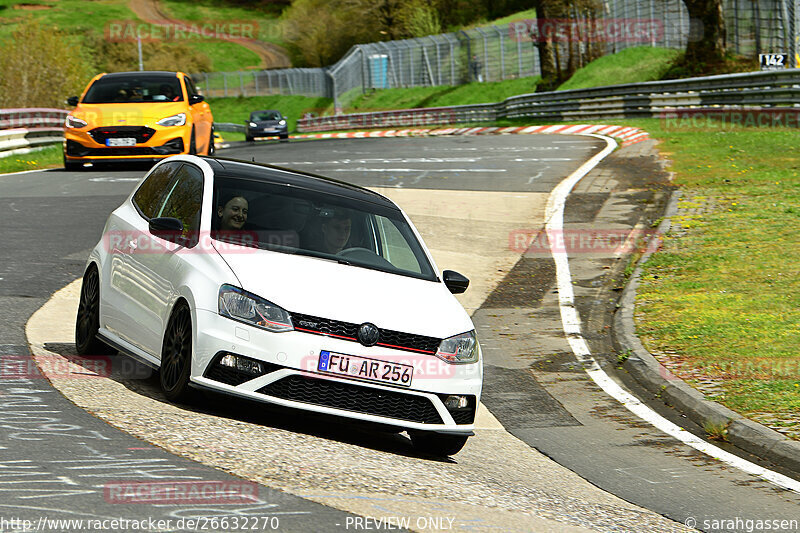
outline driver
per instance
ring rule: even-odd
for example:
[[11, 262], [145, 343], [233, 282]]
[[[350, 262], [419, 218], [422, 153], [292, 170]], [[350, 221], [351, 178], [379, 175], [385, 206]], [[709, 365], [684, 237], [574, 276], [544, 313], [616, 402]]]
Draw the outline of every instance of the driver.
[[323, 240], [322, 245], [323, 251], [332, 254], [336, 254], [344, 249], [350, 237], [352, 224], [349, 213], [343, 210], [336, 210], [332, 217], [328, 218], [322, 223], [321, 228]]

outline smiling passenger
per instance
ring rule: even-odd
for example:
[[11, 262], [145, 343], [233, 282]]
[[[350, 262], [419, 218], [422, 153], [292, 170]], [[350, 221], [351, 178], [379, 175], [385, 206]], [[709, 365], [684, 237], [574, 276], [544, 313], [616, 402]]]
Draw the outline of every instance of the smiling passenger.
[[220, 230], [225, 231], [229, 231], [242, 230], [247, 222], [248, 210], [248, 202], [243, 196], [235, 196], [226, 201], [225, 203], [218, 207], [218, 216], [220, 219]]

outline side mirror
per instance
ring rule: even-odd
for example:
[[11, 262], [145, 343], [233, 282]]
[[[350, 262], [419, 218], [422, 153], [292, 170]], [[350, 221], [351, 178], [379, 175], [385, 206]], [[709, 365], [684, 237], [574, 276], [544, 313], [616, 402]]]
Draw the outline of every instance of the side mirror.
[[183, 232], [183, 223], [178, 219], [170, 217], [159, 217], [150, 219], [149, 224], [149, 229], [152, 234], [156, 236], [171, 240], [170, 237], [174, 238]]
[[205, 100], [204, 96], [198, 94], [194, 94], [189, 97], [189, 101], [190, 105], [193, 105], [204, 101]]
[[467, 289], [469, 285], [469, 279], [462, 275], [454, 271], [448, 270], [443, 270], [443, 282], [451, 293], [456, 294], [464, 293]]
[[79, 97], [77, 96], [71, 96], [66, 99], [66, 101], [67, 105], [72, 106], [77, 106], [79, 101]]

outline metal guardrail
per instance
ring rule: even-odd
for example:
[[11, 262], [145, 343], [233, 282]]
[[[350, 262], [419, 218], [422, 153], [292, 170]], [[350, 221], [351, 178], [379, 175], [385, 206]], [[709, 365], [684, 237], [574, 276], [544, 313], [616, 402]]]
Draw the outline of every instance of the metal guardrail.
[[243, 124], [233, 123], [218, 122], [214, 122], [214, 127], [216, 131], [225, 132], [237, 132], [244, 133], [246, 128]]
[[26, 153], [48, 145], [63, 143], [63, 130], [65, 118], [68, 112], [64, 110], [48, 108], [30, 108], [26, 109], [0, 109], [0, 157]]
[[298, 120], [296, 129], [301, 132], [326, 131], [367, 127], [398, 127], [488, 122], [503, 118], [527, 118], [538, 121], [553, 121], [659, 117], [669, 110], [678, 108], [701, 109], [713, 109], [723, 107], [800, 107], [800, 69], [789, 69], [785, 71], [746, 73], [602, 87], [520, 95], [508, 98], [501, 102], [475, 105], [401, 110], [336, 115]]

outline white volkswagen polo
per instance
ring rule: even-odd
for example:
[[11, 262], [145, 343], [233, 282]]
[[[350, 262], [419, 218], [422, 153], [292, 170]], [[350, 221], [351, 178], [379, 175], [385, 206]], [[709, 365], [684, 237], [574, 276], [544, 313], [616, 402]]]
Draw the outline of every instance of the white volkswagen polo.
[[461, 449], [472, 432], [482, 384], [481, 352], [471, 320], [453, 295], [467, 290], [468, 279], [448, 269], [440, 274], [414, 226], [402, 210], [390, 200], [370, 190], [323, 177], [254, 163], [185, 155], [169, 158], [156, 165], [106, 223], [103, 236], [91, 253], [83, 279], [76, 329], [76, 347], [82, 356], [101, 352], [106, 344], [158, 370], [163, 393], [172, 401], [186, 401], [196, 387], [279, 405], [370, 422], [408, 431], [416, 448], [428, 453], [450, 456]]

